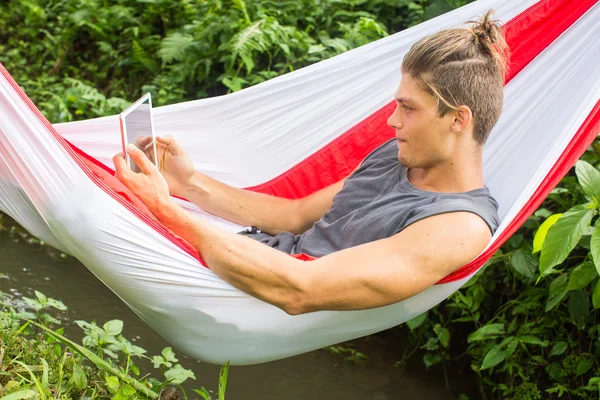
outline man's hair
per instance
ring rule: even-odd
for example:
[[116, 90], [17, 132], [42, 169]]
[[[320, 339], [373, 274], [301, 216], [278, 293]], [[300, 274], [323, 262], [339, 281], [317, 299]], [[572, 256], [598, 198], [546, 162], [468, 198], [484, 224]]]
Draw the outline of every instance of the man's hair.
[[487, 139], [492, 128], [499, 119], [503, 104], [503, 91], [505, 76], [508, 66], [509, 51], [499, 22], [491, 19], [494, 10], [489, 10], [480, 21], [467, 21], [472, 24], [470, 28], [448, 29], [426, 37], [414, 44], [405, 57], [402, 64], [402, 72], [410, 75], [422, 89], [434, 96], [438, 102], [438, 115], [441, 117], [451, 110], [455, 110], [461, 105], [467, 105], [472, 111], [474, 124], [474, 138], [478, 144], [483, 145]]

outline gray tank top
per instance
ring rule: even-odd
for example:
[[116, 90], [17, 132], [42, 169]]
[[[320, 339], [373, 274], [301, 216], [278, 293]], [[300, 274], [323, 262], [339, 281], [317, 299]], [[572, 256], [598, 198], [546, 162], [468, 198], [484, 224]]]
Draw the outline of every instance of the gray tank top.
[[289, 254], [304, 254], [320, 257], [339, 250], [393, 236], [411, 224], [428, 217], [443, 213], [463, 211], [475, 213], [485, 221], [493, 234], [499, 225], [498, 203], [490, 194], [487, 186], [466, 192], [454, 193], [445, 193], [425, 191], [415, 187], [407, 179], [407, 169], [399, 163], [397, 156], [399, 150], [394, 139], [378, 147], [366, 157], [359, 169], [347, 178], [342, 189], [334, 197], [330, 210], [305, 233], [297, 235], [287, 232], [283, 232], [275, 236], [259, 233], [248, 235], [253, 238]]

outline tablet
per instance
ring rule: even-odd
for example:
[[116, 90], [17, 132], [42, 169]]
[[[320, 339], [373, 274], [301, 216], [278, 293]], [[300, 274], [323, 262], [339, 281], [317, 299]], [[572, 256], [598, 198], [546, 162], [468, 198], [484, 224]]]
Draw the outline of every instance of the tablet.
[[[156, 147], [155, 136], [153, 127], [152, 112], [151, 97], [150, 93], [147, 93], [124, 110], [119, 116], [121, 132], [123, 152], [125, 156], [127, 164], [133, 171], [140, 172], [139, 167], [130, 159], [129, 155], [126, 151], [127, 144], [132, 144], [143, 150], [154, 164], [156, 157]], [[145, 143], [139, 139], [145, 137], [151, 138], [151, 142], [147, 139]]]

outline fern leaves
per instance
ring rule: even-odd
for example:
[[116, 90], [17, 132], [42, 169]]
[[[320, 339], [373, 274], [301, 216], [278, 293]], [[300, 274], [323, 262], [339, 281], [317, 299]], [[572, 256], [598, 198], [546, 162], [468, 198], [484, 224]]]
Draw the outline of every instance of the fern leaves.
[[181, 60], [187, 51], [193, 43], [194, 37], [177, 32], [168, 34], [161, 42], [158, 54], [162, 61], [166, 63], [176, 60]]

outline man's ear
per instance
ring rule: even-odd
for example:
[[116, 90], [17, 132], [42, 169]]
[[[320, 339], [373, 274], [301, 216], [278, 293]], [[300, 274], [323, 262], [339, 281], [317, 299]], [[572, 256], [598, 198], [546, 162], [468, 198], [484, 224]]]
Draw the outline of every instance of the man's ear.
[[454, 133], [460, 133], [465, 131], [473, 121], [473, 117], [472, 112], [469, 107], [465, 105], [460, 105], [453, 113], [453, 117], [452, 124], [451, 128]]

